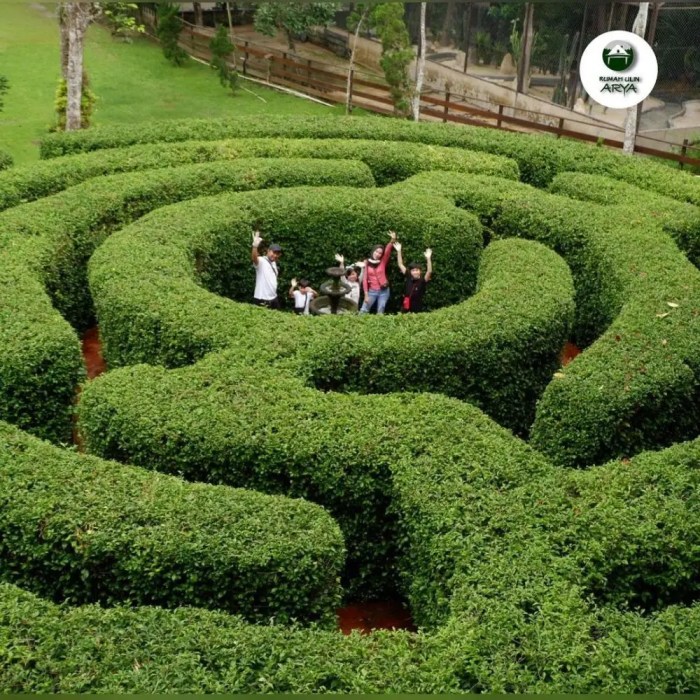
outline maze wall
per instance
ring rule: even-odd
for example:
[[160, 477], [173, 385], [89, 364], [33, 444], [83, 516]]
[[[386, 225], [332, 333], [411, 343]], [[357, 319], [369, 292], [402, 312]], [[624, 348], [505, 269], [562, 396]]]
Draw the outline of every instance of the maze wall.
[[[0, 275], [5, 293], [0, 299], [0, 642], [5, 650], [0, 686], [5, 691], [196, 692], [671, 692], [700, 690], [698, 462], [698, 435], [700, 183], [660, 164], [564, 141], [484, 130], [373, 119], [268, 119], [188, 122], [52, 135], [42, 144], [43, 163], [0, 172]], [[253, 307], [249, 239], [257, 226], [284, 246], [280, 290], [296, 275], [320, 280], [338, 250], [357, 260], [391, 228], [398, 232], [408, 260], [433, 247], [436, 271], [429, 314], [306, 319]], [[342, 597], [404, 596], [421, 631], [344, 636], [333, 629], [334, 611]], [[76, 388], [85, 379], [77, 333], [98, 321], [110, 372], [83, 386], [76, 408], [87, 456], [69, 447]], [[563, 369], [557, 358], [566, 339], [574, 339], [585, 351]], [[392, 278], [394, 311], [401, 279]]]

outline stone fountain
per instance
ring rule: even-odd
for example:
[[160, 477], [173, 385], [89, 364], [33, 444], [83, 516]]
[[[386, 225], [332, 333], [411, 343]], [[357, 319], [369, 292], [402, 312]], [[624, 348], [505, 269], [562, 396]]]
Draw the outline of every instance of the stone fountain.
[[325, 272], [332, 278], [320, 285], [320, 295], [310, 302], [309, 309], [312, 314], [317, 315], [334, 314], [332, 315], [357, 313], [358, 309], [357, 304], [351, 300], [344, 298], [351, 289], [350, 285], [340, 279], [345, 273], [344, 267], [329, 267]]

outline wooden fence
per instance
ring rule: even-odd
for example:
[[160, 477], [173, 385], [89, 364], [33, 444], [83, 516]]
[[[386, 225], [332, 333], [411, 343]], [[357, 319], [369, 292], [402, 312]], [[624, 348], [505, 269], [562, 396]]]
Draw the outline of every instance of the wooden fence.
[[[394, 114], [393, 103], [388, 86], [379, 75], [362, 70], [349, 71], [341, 66], [301, 58], [292, 53], [277, 50], [235, 37], [235, 62], [231, 64], [244, 76], [298, 91], [330, 103], [345, 103], [349, 76], [351, 106], [386, 115]], [[535, 115], [530, 111], [484, 102], [482, 106], [474, 106], [475, 99], [464, 95], [429, 90], [421, 95], [420, 115], [422, 120], [448, 122], [532, 133], [548, 133], [557, 136], [598, 143], [618, 149], [623, 147], [624, 130], [610, 125], [600, 125], [609, 136], [604, 137], [573, 128], [577, 123], [590, 129], [590, 123], [570, 118]], [[648, 145], [635, 144], [635, 152], [678, 162], [681, 168], [685, 165], [700, 166], [700, 146], [691, 146], [687, 138], [681, 145], [641, 136]], [[208, 62], [212, 58], [209, 46], [214, 30], [186, 23], [180, 37], [180, 45], [191, 55]], [[144, 19], [151, 28], [155, 25], [155, 16], [144, 8]]]

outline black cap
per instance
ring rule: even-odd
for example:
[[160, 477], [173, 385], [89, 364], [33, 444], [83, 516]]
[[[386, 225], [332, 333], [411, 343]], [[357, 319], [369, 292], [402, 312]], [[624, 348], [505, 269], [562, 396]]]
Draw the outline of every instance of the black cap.
[[272, 251], [273, 252], [281, 252], [282, 250], [281, 246], [275, 243], [274, 243], [269, 246], [268, 250]]

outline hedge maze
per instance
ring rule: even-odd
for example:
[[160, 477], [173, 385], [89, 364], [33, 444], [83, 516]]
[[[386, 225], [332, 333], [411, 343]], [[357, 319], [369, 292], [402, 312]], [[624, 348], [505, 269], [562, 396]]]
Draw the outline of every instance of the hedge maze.
[[[41, 164], [0, 172], [0, 485], [0, 689], [13, 692], [700, 692], [700, 446], [698, 412], [700, 386], [700, 181], [660, 164], [562, 140], [385, 119], [283, 118], [183, 122], [52, 135], [43, 141]], [[432, 246], [437, 270], [428, 314], [305, 318], [251, 306], [250, 234], [254, 227], [284, 245], [280, 290], [296, 275], [319, 281], [338, 250], [355, 260], [395, 228], [409, 258]], [[421, 631], [342, 635], [333, 626], [341, 598], [404, 596]], [[110, 372], [86, 384], [77, 334], [98, 321]], [[585, 351], [563, 369], [558, 354], [569, 338]], [[74, 413], [87, 455], [70, 446]]]

